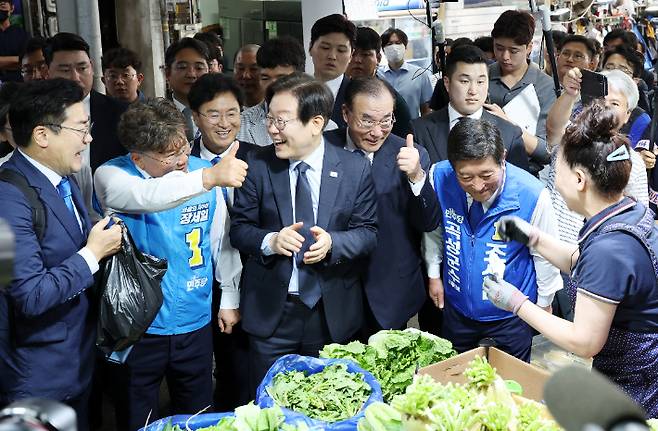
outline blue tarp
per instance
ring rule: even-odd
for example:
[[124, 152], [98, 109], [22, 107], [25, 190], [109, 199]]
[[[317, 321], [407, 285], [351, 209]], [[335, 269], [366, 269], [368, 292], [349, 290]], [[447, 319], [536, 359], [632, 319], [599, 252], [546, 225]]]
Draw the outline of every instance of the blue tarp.
[[[201, 414], [194, 417], [189, 421], [188, 425], [191, 430], [195, 430], [201, 428], [216, 425], [222, 418], [233, 416], [233, 413], [213, 413], [209, 414]], [[182, 430], [185, 430], [186, 421], [193, 415], [176, 415], [169, 417], [160, 419], [141, 429], [138, 431], [163, 431], [170, 422], [172, 426], [179, 425]]]
[[372, 388], [371, 394], [358, 414], [351, 418], [333, 423], [328, 423], [310, 418], [302, 414], [288, 409], [281, 406], [283, 412], [286, 417], [286, 423], [293, 424], [304, 423], [311, 429], [320, 429], [328, 431], [353, 431], [357, 429], [357, 423], [364, 415], [365, 408], [373, 402], [384, 402], [380, 385], [373, 375], [359, 367], [355, 362], [343, 359], [325, 359], [296, 355], [286, 355], [276, 360], [257, 389], [256, 404], [263, 408], [272, 407], [275, 403], [266, 390], [277, 374], [289, 371], [305, 371], [309, 374], [314, 374], [320, 372], [328, 365], [340, 363], [346, 364], [349, 372], [362, 374], [366, 383]]

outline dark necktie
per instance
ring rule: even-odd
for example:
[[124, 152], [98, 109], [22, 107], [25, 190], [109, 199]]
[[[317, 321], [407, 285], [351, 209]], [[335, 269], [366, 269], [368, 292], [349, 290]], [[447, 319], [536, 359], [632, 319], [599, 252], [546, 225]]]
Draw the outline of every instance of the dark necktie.
[[314, 242], [314, 238], [309, 229], [315, 225], [315, 220], [311, 190], [306, 173], [310, 166], [304, 162], [300, 162], [296, 167], [298, 174], [295, 196], [295, 222], [303, 222], [303, 228], [299, 231], [305, 238], [301, 249], [295, 256], [298, 272], [298, 285], [300, 298], [308, 308], [312, 308], [316, 305], [321, 296], [320, 288], [314, 270], [308, 267], [303, 261], [304, 254]]
[[482, 219], [484, 215], [482, 204], [479, 202], [474, 200], [471, 205], [468, 215], [469, 224], [470, 224], [472, 232], [476, 231], [478, 225]]
[[75, 211], [71, 188], [70, 181], [67, 177], [63, 177], [57, 187], [58, 192], [63, 199], [68, 209], [71, 213], [75, 220], [79, 227], [78, 220]]
[[[222, 192], [225, 202], [228, 208], [230, 204], [228, 193], [228, 189], [225, 187], [221, 187]], [[211, 162], [213, 166], [220, 162], [221, 161], [221, 157], [219, 156], [215, 156], [211, 161]]]

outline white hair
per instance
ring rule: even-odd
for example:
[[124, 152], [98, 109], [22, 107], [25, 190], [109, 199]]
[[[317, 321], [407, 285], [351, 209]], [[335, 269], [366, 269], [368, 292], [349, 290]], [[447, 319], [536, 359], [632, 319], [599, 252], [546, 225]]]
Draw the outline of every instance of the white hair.
[[634, 110], [637, 106], [639, 99], [639, 91], [637, 85], [634, 80], [625, 73], [619, 70], [605, 70], [600, 73], [607, 77], [608, 84], [608, 88], [619, 92], [626, 97], [629, 111]]

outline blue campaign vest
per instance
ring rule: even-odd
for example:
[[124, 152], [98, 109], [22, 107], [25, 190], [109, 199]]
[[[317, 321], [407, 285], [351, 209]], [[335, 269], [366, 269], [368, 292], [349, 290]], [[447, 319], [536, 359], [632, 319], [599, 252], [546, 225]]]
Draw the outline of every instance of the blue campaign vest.
[[477, 321], [494, 321], [513, 317], [512, 313], [497, 308], [487, 299], [482, 290], [483, 276], [492, 272], [489, 266], [490, 256], [495, 253], [505, 262], [504, 280], [517, 287], [535, 303], [537, 299], [537, 284], [533, 260], [528, 248], [520, 243], [502, 241], [496, 231], [495, 223], [504, 215], [516, 215], [529, 223], [544, 185], [533, 176], [509, 163], [506, 164], [506, 176], [503, 190], [486, 213], [473, 234], [469, 225], [466, 194], [459, 184], [455, 173], [448, 160], [439, 162], [435, 166], [433, 179], [437, 196], [443, 212], [442, 224], [444, 232], [443, 271], [443, 283], [447, 302], [464, 316]]
[[[168, 268], [161, 285], [164, 298], [163, 305], [146, 333], [158, 335], [173, 335], [187, 333], [201, 328], [210, 322], [211, 314], [211, 294], [214, 274], [210, 240], [210, 231], [216, 204], [214, 190], [193, 198], [170, 210], [143, 214], [116, 214], [125, 222], [137, 246], [141, 251], [160, 258], [167, 258]], [[130, 158], [130, 154], [113, 159], [106, 163], [120, 168], [134, 176], [143, 177]], [[210, 163], [195, 157], [189, 157], [188, 168], [192, 171], [210, 166]]]

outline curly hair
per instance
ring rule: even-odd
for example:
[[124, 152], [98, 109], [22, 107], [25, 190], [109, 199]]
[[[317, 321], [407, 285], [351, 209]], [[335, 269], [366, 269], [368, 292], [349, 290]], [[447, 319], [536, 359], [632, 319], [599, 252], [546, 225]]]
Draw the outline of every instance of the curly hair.
[[185, 121], [182, 114], [171, 101], [163, 98], [153, 98], [141, 103], [133, 103], [121, 116], [118, 127], [118, 135], [120, 143], [130, 152], [142, 152], [146, 151], [161, 152], [168, 151], [177, 140], [185, 140]]

